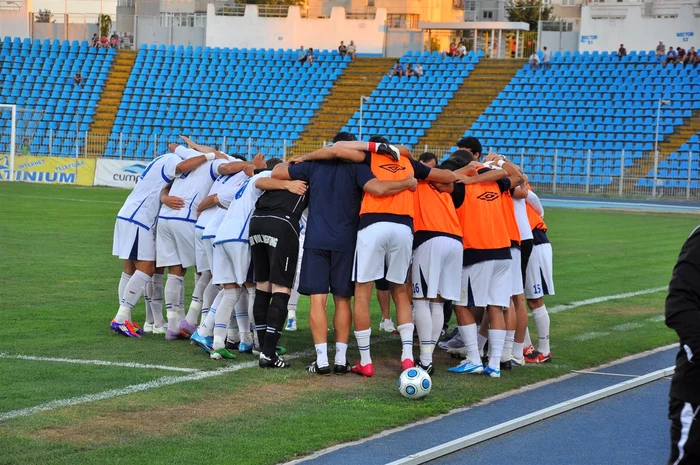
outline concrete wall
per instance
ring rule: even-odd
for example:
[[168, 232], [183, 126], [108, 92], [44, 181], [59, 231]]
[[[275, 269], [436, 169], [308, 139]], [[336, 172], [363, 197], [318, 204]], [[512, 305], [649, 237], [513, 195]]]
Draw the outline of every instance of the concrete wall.
[[230, 16], [216, 16], [214, 4], [209, 4], [207, 14], [206, 45], [212, 47], [263, 48], [276, 48], [295, 49], [303, 46], [318, 49], [336, 49], [341, 40], [347, 42], [354, 40], [359, 53], [384, 53], [386, 10], [381, 8], [377, 9], [376, 18], [363, 20], [345, 19], [345, 8], [333, 8], [330, 18], [301, 18], [300, 7], [290, 7], [288, 16], [283, 18], [264, 18], [257, 16], [257, 5], [247, 5], [244, 16], [240, 17]]
[[5, 37], [5, 36], [25, 38], [31, 37], [31, 25], [30, 14], [33, 10], [31, 0], [24, 0], [20, 9], [19, 10], [7, 9], [0, 10], [0, 37]]
[[578, 50], [579, 44], [579, 32], [574, 31], [570, 32], [564, 32], [542, 31], [541, 46], [546, 47], [551, 51], [573, 51]]
[[417, 31], [401, 29], [389, 29], [386, 36], [386, 46], [385, 57], [400, 57], [405, 54], [406, 51], [410, 50], [416, 52], [422, 51], [424, 47], [424, 34], [422, 30]]
[[[583, 51], [606, 50], [618, 50], [620, 43], [624, 44], [628, 50], [654, 50], [661, 40], [668, 46], [687, 48], [700, 45], [700, 20], [696, 17], [693, 5], [663, 6], [657, 12], [655, 5], [653, 13], [658, 14], [666, 13], [677, 14], [678, 18], [656, 18], [651, 16], [643, 17], [645, 6], [624, 4], [619, 6], [582, 6], [582, 13], [579, 46], [579, 50]], [[624, 19], [610, 16], [624, 16]]]

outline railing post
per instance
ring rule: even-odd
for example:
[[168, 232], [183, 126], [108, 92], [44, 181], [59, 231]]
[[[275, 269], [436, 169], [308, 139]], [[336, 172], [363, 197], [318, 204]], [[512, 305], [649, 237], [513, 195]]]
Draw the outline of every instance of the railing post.
[[586, 178], [586, 182], [585, 193], [588, 194], [590, 189], [590, 184], [591, 164], [591, 150], [589, 149], [587, 153], [587, 163]]
[[525, 150], [523, 147], [521, 150], [521, 168], [524, 173], [526, 173], [525, 164], [526, 166], [525, 159]]
[[654, 161], [654, 173], [652, 191], [652, 198], [656, 198], [657, 187], [658, 175], [658, 163], [659, 157], [658, 150], [655, 150]]
[[626, 150], [622, 149], [621, 154], [620, 174], [619, 183], [618, 194], [621, 198], [623, 194], [624, 179], [625, 161], [625, 151]]
[[558, 149], [555, 149], [554, 153], [553, 168], [553, 194], [556, 194], [557, 182], [557, 173], [558, 153]]
[[49, 156], [53, 156], [53, 129], [49, 129]]
[[428, 144], [425, 144], [424, 148], [424, 152], [428, 152]]
[[88, 134], [86, 130], [85, 134], [84, 147], [84, 155], [86, 159], [88, 155]]
[[283, 155], [282, 159], [286, 161], [287, 157], [287, 142], [285, 138], [283, 141]]
[[250, 137], [248, 139], [247, 157], [247, 159], [251, 160], [251, 155], [252, 141]]
[[227, 153], [226, 146], [226, 136], [223, 136], [222, 145], [222, 152]]
[[158, 157], [157, 142], [157, 134], [154, 133], [153, 135], [154, 141], [154, 152], [153, 156], [154, 158]]
[[687, 177], [686, 194], [686, 198], [690, 199], [690, 188], [692, 168], [692, 152], [689, 152], [688, 161], [688, 173]]
[[123, 151], [122, 138], [122, 134], [120, 131], [119, 136], [119, 159], [122, 160], [123, 158]]

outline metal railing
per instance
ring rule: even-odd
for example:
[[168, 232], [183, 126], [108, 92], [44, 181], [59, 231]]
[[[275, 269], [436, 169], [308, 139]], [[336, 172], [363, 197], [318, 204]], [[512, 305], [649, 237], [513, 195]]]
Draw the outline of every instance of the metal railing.
[[[564, 151], [555, 150], [543, 151], [522, 148], [500, 152], [521, 167], [535, 189], [544, 193], [621, 197], [634, 197], [699, 200], [700, 196], [700, 152], [655, 153], [626, 152]], [[16, 136], [16, 155], [25, 155], [134, 160], [149, 160], [167, 151], [167, 144], [180, 141], [178, 136], [88, 133], [45, 130], [23, 131], [18, 129]], [[326, 143], [319, 141], [303, 143], [299, 141], [224, 137], [193, 137], [197, 143], [217, 148], [232, 155], [241, 155], [250, 160], [258, 153], [285, 159], [317, 150]], [[424, 152], [434, 152], [441, 161], [450, 155], [454, 148], [422, 146], [412, 148], [416, 157]], [[5, 127], [0, 133], [0, 155], [9, 153], [10, 131]]]

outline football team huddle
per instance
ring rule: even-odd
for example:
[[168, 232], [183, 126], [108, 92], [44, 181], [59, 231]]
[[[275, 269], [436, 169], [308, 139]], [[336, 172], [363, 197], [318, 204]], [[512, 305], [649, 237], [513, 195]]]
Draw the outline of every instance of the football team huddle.
[[[170, 144], [168, 153], [150, 161], [117, 216], [112, 252], [125, 262], [119, 285], [119, 309], [110, 326], [113, 331], [134, 338], [146, 333], [164, 334], [166, 340], [189, 339], [215, 359], [234, 359], [237, 353], [257, 353], [261, 368], [287, 368], [290, 364], [281, 357], [286, 350], [278, 344], [283, 329], [296, 330], [296, 304], [300, 294], [310, 296], [309, 322], [317, 357], [306, 369], [321, 375], [354, 373], [372, 377], [370, 306], [374, 285], [388, 289], [395, 303], [401, 346], [401, 370], [417, 366], [433, 374], [433, 354], [446, 322], [446, 308], [453, 308], [458, 324], [452, 338], [439, 345], [464, 360], [447, 371], [500, 377], [502, 368], [550, 361], [549, 316], [542, 297], [553, 292], [551, 246], [547, 237], [542, 206], [521, 169], [502, 156], [493, 153], [483, 156], [480, 142], [472, 136], [458, 140], [457, 150], [439, 164], [436, 155], [424, 152], [417, 161], [406, 147], [392, 145], [380, 135], [362, 143], [346, 132], [336, 134], [333, 144], [285, 162], [276, 158], [265, 160], [261, 153], [248, 162], [182, 137], [186, 145]], [[331, 293], [334, 303], [333, 325], [335, 340], [334, 364], [329, 363], [327, 299]], [[190, 267], [196, 267], [195, 284], [189, 307], [185, 307], [184, 276]], [[361, 360], [351, 366], [346, 359], [352, 325]], [[133, 322], [132, 312], [143, 294], [147, 311], [143, 328]], [[538, 349], [529, 341], [527, 305], [531, 309], [538, 333]], [[414, 331], [419, 343], [419, 357], [414, 359]]]

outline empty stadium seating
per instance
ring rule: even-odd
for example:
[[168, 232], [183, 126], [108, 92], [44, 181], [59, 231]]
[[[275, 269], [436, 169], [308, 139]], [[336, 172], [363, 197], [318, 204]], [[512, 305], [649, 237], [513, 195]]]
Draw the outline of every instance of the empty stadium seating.
[[[33, 153], [48, 153], [51, 144], [53, 154], [66, 156], [75, 154], [76, 131], [83, 133], [89, 129], [105, 81], [108, 75], [115, 51], [111, 49], [92, 49], [86, 41], [80, 42], [43, 41], [5, 37], [0, 46], [0, 74], [2, 82], [0, 93], [0, 103], [18, 105], [17, 120], [18, 148], [24, 138], [30, 141], [29, 151]], [[4, 109], [0, 118], [0, 153], [9, 150], [10, 138], [7, 129], [11, 126], [10, 110]], [[74, 86], [73, 77], [78, 70], [83, 76], [83, 86]], [[79, 148], [83, 143], [82, 138], [78, 137]]]
[[[136, 63], [128, 82], [106, 150], [106, 157], [142, 158], [144, 154], [164, 151], [167, 143], [179, 134], [189, 134], [195, 139], [211, 145], [221, 145], [225, 136], [227, 152], [244, 152], [262, 149], [259, 140], [279, 142], [266, 147], [265, 154], [279, 157], [284, 150], [282, 142], [297, 139], [312, 115], [349, 61], [349, 57], [342, 58], [335, 52], [319, 51], [313, 64], [296, 64], [297, 52], [290, 50], [224, 49], [216, 48], [151, 46], [140, 48]], [[120, 132], [128, 141], [119, 142]]]
[[[420, 78], [412, 77], [385, 76], [377, 87], [371, 94], [362, 116], [363, 135], [381, 134], [387, 137], [393, 142], [410, 146], [416, 144], [449, 101], [458, 87], [474, 68], [475, 64], [479, 62], [479, 56], [471, 52], [465, 57], [454, 59], [438, 52], [408, 53], [399, 60], [403, 65], [421, 63], [425, 74]], [[360, 126], [360, 114], [359, 109], [342, 129], [357, 134]]]

